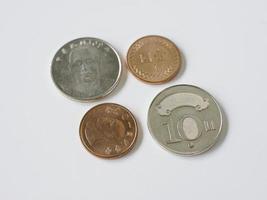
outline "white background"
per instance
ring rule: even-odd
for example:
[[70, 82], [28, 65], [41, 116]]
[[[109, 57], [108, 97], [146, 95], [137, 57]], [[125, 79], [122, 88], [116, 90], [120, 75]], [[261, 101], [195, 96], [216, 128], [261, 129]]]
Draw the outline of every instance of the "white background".
[[[124, 0], [64, 1], [47, 0], [43, 1], [30, 0], [6, 1], [0, 0], [0, 57], [1, 61], [0, 96], [0, 200], [29, 200], [116, 199], [134, 200], [139, 199], [201, 199], [205, 200], [218, 199], [267, 199], [266, 189], [267, 185], [267, 157], [266, 108], [267, 96], [266, 91], [267, 77], [267, 0], [182, 0], [170, 1], [142, 0], [128, 1]], [[78, 103], [63, 96], [53, 84], [50, 74], [50, 63], [57, 50], [65, 43], [75, 38], [88, 36], [100, 38], [115, 46], [124, 61], [129, 46], [138, 38], [150, 34], [156, 34], [166, 36], [178, 45], [184, 57], [183, 67], [179, 75], [170, 82], [162, 85], [149, 85], [139, 81], [124, 66], [122, 78], [119, 85], [111, 95], [98, 101], [87, 103]], [[148, 107], [154, 96], [164, 88], [181, 83], [194, 84], [210, 92], [218, 101], [226, 114], [227, 134], [212, 150], [202, 155], [193, 157], [182, 157], [166, 151], [155, 142], [149, 133], [146, 123]], [[140, 132], [137, 144], [132, 152], [123, 158], [115, 160], [104, 160], [94, 157], [85, 150], [81, 144], [78, 131], [80, 120], [88, 109], [102, 102], [113, 102], [121, 104], [130, 109], [138, 120]]]

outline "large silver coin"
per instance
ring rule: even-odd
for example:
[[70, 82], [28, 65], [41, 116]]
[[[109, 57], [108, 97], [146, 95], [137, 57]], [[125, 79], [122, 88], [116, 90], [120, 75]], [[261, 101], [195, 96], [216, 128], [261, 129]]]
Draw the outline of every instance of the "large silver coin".
[[66, 44], [58, 50], [52, 62], [52, 67], [51, 71], [53, 80], [57, 87], [64, 93], [70, 97], [74, 98], [74, 99], [83, 101], [95, 99], [102, 97], [110, 93], [116, 86], [119, 80], [121, 73], [121, 64], [120, 59], [116, 51], [109, 44], [102, 40], [95, 38], [81, 38], [72, 41]]
[[177, 85], [168, 88], [159, 93], [154, 99], [150, 106], [148, 113], [148, 127], [153, 137], [166, 149], [178, 154], [187, 155], [196, 155], [206, 151], [212, 147], [217, 141], [222, 129], [222, 114], [220, 109], [214, 98], [208, 93], [202, 89], [191, 85]]

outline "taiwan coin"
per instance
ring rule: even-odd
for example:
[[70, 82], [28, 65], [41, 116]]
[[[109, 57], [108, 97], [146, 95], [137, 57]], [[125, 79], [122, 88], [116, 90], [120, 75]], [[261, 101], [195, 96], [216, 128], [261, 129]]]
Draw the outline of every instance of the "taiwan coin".
[[146, 36], [139, 39], [132, 44], [129, 49], [127, 55], [127, 63], [128, 67], [133, 74], [135, 76], [139, 79], [148, 83], [153, 83], [157, 84], [166, 82], [172, 79], [177, 74], [180, 69], [181, 65], [181, 59], [180, 52], [176, 45], [168, 39], [161, 36], [150, 35], [152, 36]]
[[111, 103], [105, 103], [96, 106], [89, 110], [84, 116], [80, 124], [80, 137], [82, 142], [84, 146], [88, 151], [96, 156], [103, 158], [117, 158], [122, 156], [129, 152], [133, 147], [136, 141], [138, 133], [138, 129], [136, 121], [133, 115], [129, 110], [122, 106], [117, 104]]
[[161, 146], [175, 153], [185, 155], [196, 155], [204, 152], [211, 148], [217, 141], [221, 132], [223, 122], [222, 119], [222, 113], [215, 99], [211, 95], [201, 88], [191, 85], [177, 85], [168, 88], [159, 93], [154, 99], [151, 104], [148, 113], [148, 126], [151, 134]]
[[96, 99], [105, 96], [111, 92], [116, 86], [118, 84], [121, 73], [121, 62], [118, 53], [107, 43], [101, 39], [93, 38], [79, 38], [66, 44], [58, 50], [52, 62], [51, 72], [54, 83], [64, 94], [76, 100], [85, 101]]

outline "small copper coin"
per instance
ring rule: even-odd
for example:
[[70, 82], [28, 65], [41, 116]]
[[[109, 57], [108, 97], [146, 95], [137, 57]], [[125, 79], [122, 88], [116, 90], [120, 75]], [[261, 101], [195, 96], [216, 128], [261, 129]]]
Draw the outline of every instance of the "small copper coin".
[[129, 49], [127, 55], [127, 63], [130, 70], [136, 77], [143, 81], [150, 83], [163, 83], [168, 81], [172, 79], [178, 72], [181, 66], [181, 58], [179, 50], [173, 42], [168, 39], [161, 36], [157, 36], [151, 35], [153, 36], [146, 36], [139, 39], [132, 44]]
[[137, 123], [133, 115], [129, 110], [122, 106], [117, 104], [111, 103], [105, 103], [96, 106], [89, 110], [84, 116], [80, 124], [80, 137], [83, 144], [87, 150], [96, 156], [103, 158], [117, 158], [122, 156], [129, 152], [133, 147], [136, 141], [138, 133]]

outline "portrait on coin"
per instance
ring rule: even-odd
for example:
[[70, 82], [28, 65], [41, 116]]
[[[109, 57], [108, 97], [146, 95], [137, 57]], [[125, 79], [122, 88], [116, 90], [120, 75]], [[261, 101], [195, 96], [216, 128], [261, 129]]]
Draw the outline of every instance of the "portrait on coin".
[[90, 145], [94, 145], [101, 146], [100, 144], [103, 143], [110, 144], [108, 145], [113, 146], [117, 144], [120, 144], [122, 141], [126, 136], [126, 128], [124, 124], [121, 120], [109, 117], [100, 117], [96, 119], [95, 123], [90, 123], [86, 124], [86, 129], [85, 129], [87, 136]]
[[69, 55], [69, 69], [72, 74], [73, 78], [73, 81], [75, 81], [77, 85], [81, 85], [86, 83], [89, 82], [94, 83], [96, 84], [98, 73], [99, 68], [99, 64], [97, 56], [93, 54], [94, 53], [87, 48], [78, 48], [73, 50], [72, 50]]
[[82, 95], [87, 94], [85, 95], [94, 96], [100, 94], [104, 90], [112, 85], [116, 80], [108, 73], [110, 69], [106, 67], [108, 66], [106, 59], [101, 58], [105, 55], [98, 49], [90, 46], [85, 45], [74, 48], [69, 52], [68, 57], [68, 64], [67, 68], [69, 73], [69, 80], [71, 84], [71, 93], [75, 93], [77, 95]]
[[101, 88], [100, 69], [100, 56], [96, 49], [91, 49], [84, 47], [80, 48], [76, 48], [72, 50], [69, 54], [69, 63], [68, 67], [70, 72], [72, 81], [73, 89], [78, 92], [97, 92], [97, 90]]

